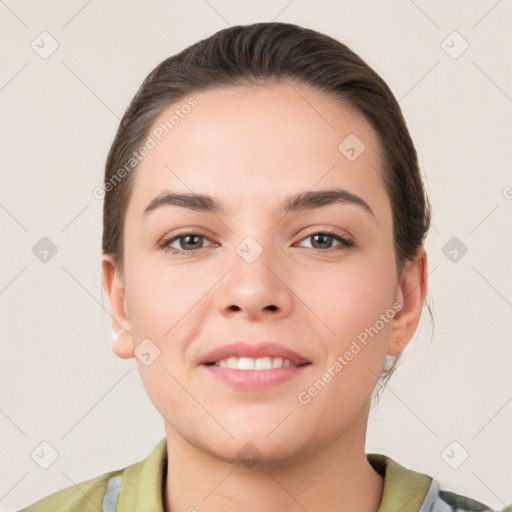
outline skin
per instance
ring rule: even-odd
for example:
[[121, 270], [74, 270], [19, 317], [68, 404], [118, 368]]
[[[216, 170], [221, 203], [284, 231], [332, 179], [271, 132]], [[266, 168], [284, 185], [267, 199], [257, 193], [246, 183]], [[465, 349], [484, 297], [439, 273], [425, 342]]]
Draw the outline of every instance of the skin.
[[[421, 247], [399, 281], [395, 272], [391, 205], [383, 184], [379, 139], [363, 116], [320, 92], [293, 85], [268, 85], [264, 87], [216, 88], [193, 95], [199, 103], [139, 164], [125, 218], [124, 275], [118, 272], [111, 257], [104, 254], [102, 265], [104, 286], [109, 297], [117, 337], [112, 349], [121, 358], [133, 358], [135, 347], [148, 337], [161, 353], [148, 367], [136, 360], [147, 394], [164, 419], [169, 459], [165, 493], [165, 510], [176, 512], [194, 507], [202, 511], [299, 511], [342, 510], [377, 511], [382, 498], [383, 480], [367, 461], [364, 448], [371, 395], [387, 356], [401, 353], [417, 329], [427, 288], [427, 254]], [[213, 378], [197, 361], [208, 351], [238, 339], [254, 342], [267, 339], [291, 348], [312, 362], [298, 377], [264, 390], [237, 390]], [[309, 388], [349, 347], [359, 333], [376, 322], [397, 301], [403, 308], [308, 404], [298, 403], [297, 394]], [[340, 186], [364, 199], [374, 212], [374, 217], [357, 204], [343, 203], [281, 215], [279, 208], [283, 200], [294, 193]], [[210, 194], [225, 204], [226, 214], [212, 214], [169, 205], [144, 216], [146, 205], [164, 190]], [[192, 241], [188, 255], [174, 255], [157, 246], [161, 239], [189, 232], [207, 236]], [[351, 133], [365, 143], [364, 153], [350, 162], [337, 147]], [[259, 257], [249, 265], [235, 249], [250, 234], [263, 249]], [[355, 246], [345, 249], [336, 239], [318, 240], [310, 236], [328, 230], [353, 241]], [[245, 465], [238, 452], [249, 442], [257, 449], [257, 461]], [[169, 118], [178, 104], [167, 107], [153, 126]], [[186, 240], [174, 240], [171, 247], [187, 251]]]

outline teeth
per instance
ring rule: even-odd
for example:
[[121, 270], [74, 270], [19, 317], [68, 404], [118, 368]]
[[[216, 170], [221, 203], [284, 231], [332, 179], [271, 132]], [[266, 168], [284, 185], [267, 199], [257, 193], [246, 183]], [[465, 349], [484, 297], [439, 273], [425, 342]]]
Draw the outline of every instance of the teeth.
[[256, 359], [245, 357], [229, 357], [229, 358], [218, 361], [213, 364], [216, 366], [225, 367], [233, 369], [244, 370], [268, 370], [274, 368], [289, 367], [296, 366], [292, 361], [278, 357], [273, 358], [269, 357], [264, 357]]
[[283, 366], [283, 361], [284, 361], [281, 357], [277, 357], [272, 359], [272, 368], [278, 368]]

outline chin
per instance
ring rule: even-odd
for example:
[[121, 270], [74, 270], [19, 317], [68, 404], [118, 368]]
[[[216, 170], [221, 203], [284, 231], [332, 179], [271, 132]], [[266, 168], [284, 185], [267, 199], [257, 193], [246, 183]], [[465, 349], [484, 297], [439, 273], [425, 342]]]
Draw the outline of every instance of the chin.
[[231, 440], [228, 445], [214, 448], [201, 443], [196, 447], [214, 457], [227, 463], [246, 468], [263, 469], [267, 469], [285, 466], [296, 462], [300, 460], [303, 447], [295, 445], [284, 446], [279, 443], [271, 442], [267, 439], [257, 440], [249, 440], [248, 437], [246, 441], [241, 441]]
[[192, 430], [179, 428], [176, 432], [189, 445], [206, 455], [229, 464], [242, 467], [260, 469], [284, 466], [298, 461], [314, 448], [310, 447], [308, 451], [307, 435], [304, 428], [291, 422], [286, 425], [288, 420], [279, 425], [279, 421], [269, 421], [261, 422], [261, 418], [258, 424], [239, 421], [234, 425], [227, 422], [222, 422], [226, 430], [217, 425], [216, 427], [209, 425], [207, 431], [203, 422], [201, 430]]

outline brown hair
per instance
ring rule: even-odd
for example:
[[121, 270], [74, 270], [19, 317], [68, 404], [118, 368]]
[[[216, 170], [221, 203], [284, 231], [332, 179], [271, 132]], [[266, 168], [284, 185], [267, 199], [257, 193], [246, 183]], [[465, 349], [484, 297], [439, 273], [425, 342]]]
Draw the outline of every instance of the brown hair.
[[[106, 162], [102, 249], [104, 253], [112, 256], [119, 272], [123, 272], [123, 225], [134, 176], [134, 172], [122, 173], [123, 179], [119, 180], [120, 171], [143, 144], [157, 116], [168, 106], [181, 100], [193, 93], [220, 86], [263, 85], [273, 82], [290, 83], [313, 88], [326, 94], [361, 113], [378, 134], [382, 149], [383, 178], [393, 211], [393, 239], [397, 274], [400, 278], [407, 262], [413, 259], [418, 248], [422, 246], [430, 225], [430, 204], [424, 190], [418, 164], [417, 154], [398, 103], [387, 84], [369, 65], [345, 45], [333, 38], [310, 29], [287, 23], [271, 22], [236, 26], [224, 29], [164, 60], [146, 77], [122, 118]], [[381, 379], [384, 384], [397, 364], [398, 356], [387, 361]]]

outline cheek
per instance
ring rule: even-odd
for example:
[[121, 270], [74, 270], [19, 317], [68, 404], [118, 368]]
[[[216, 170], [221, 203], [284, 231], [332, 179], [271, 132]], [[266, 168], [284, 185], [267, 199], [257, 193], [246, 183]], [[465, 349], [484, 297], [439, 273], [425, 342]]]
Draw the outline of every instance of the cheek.
[[387, 339], [391, 321], [394, 316], [393, 303], [393, 276], [386, 279], [379, 275], [378, 267], [372, 270], [365, 266], [365, 272], [357, 272], [355, 268], [350, 272], [343, 272], [329, 280], [328, 293], [312, 293], [310, 297], [313, 310], [318, 312], [322, 332], [320, 336], [323, 344], [325, 357], [307, 388], [301, 389], [302, 395], [297, 396], [299, 403], [304, 404], [321, 414], [326, 423], [336, 425], [352, 412], [361, 410], [367, 402], [380, 376], [387, 353]]
[[126, 287], [127, 300], [133, 338], [136, 345], [149, 338], [152, 343], [145, 342], [150, 354], [158, 354], [150, 364], [146, 365], [136, 357], [139, 373], [143, 384], [150, 399], [167, 420], [176, 416], [183, 394], [183, 390], [179, 383], [187, 379], [187, 370], [183, 363], [183, 352], [190, 340], [200, 335], [197, 330], [201, 324], [197, 316], [200, 309], [196, 306], [208, 289], [207, 284], [196, 278], [193, 272], [185, 271], [177, 266], [167, 269], [162, 265], [151, 265], [150, 257], [138, 259], [134, 258], [127, 274]]
[[134, 258], [132, 267], [127, 277], [127, 299], [132, 328], [141, 335], [146, 337], [150, 334], [162, 340], [173, 336], [182, 324], [186, 325], [194, 315], [194, 309], [211, 285], [201, 278], [200, 273], [184, 266], [175, 266], [166, 268], [165, 264], [157, 264], [158, 259], [143, 258]]
[[366, 261], [354, 261], [354, 264], [339, 267], [324, 273], [313, 273], [301, 281], [297, 295], [305, 298], [305, 302], [318, 319], [331, 334], [326, 339], [336, 339], [342, 342], [357, 335], [361, 330], [374, 324], [392, 305], [395, 285], [393, 272], [388, 271], [389, 267], [379, 264], [379, 260], [375, 260], [370, 263]]
[[[326, 358], [318, 375], [320, 389], [322, 384], [328, 382], [329, 390], [316, 402], [329, 410], [328, 402], [332, 400], [343, 408], [359, 403], [362, 407], [374, 388], [380, 375], [387, 353], [388, 334], [395, 311], [392, 307], [396, 283], [394, 272], [389, 270], [392, 254], [387, 257], [381, 253], [375, 252], [374, 257], [362, 258], [336, 272], [330, 272], [325, 286], [317, 288], [307, 296], [312, 309], [321, 321], [317, 322], [320, 327]], [[352, 389], [351, 393], [347, 393], [347, 389]], [[331, 411], [334, 416], [339, 413]]]

